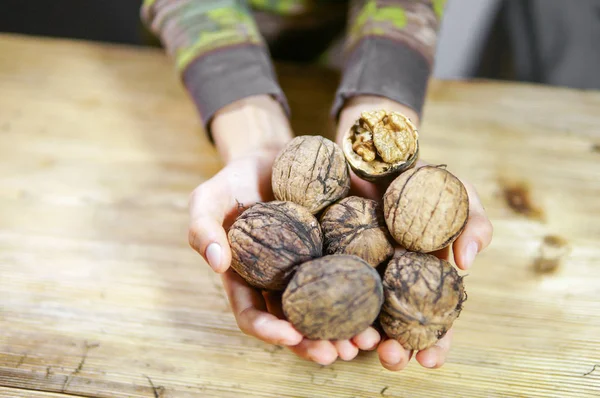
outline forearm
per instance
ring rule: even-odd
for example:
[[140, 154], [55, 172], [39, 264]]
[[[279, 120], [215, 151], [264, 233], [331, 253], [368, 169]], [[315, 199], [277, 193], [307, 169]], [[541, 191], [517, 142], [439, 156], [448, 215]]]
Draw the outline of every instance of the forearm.
[[346, 39], [346, 61], [340, 86], [337, 91], [332, 111], [334, 117], [340, 117], [342, 110], [352, 106], [347, 103], [357, 96], [379, 96], [412, 110], [411, 119], [416, 120], [416, 115], [420, 115], [425, 98], [427, 86], [431, 73], [439, 23], [444, 0], [353, 0], [349, 20], [349, 32]]
[[278, 152], [292, 137], [292, 131], [286, 114], [279, 102], [267, 95], [260, 95], [242, 99], [220, 109], [216, 114], [211, 124], [212, 135], [217, 149], [226, 163], [246, 155], [261, 152]]
[[[224, 108], [231, 105], [239, 111], [239, 106], [233, 103], [255, 96], [268, 95], [277, 100], [283, 109], [287, 111], [287, 103], [284, 95], [278, 84], [268, 52], [245, 0], [145, 0], [142, 9], [142, 15], [145, 22], [162, 41], [167, 52], [173, 57], [181, 78], [191, 98], [194, 102], [207, 133], [211, 133], [215, 115]], [[251, 137], [246, 137], [242, 134], [236, 137], [238, 141], [252, 141]]]

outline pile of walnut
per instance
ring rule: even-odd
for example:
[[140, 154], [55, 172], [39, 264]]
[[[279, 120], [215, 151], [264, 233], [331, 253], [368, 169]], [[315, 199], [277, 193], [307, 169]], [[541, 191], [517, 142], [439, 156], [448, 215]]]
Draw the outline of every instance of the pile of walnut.
[[[248, 283], [260, 289], [283, 291], [282, 304], [285, 317], [307, 338], [334, 340], [351, 338], [378, 321], [388, 337], [398, 340], [406, 349], [421, 350], [434, 345], [449, 329], [459, 314], [466, 296], [462, 279], [450, 263], [428, 254], [449, 246], [462, 231], [467, 221], [469, 204], [465, 187], [456, 177], [443, 168], [434, 166], [414, 167], [419, 156], [418, 134], [415, 126], [404, 115], [385, 111], [365, 112], [345, 136], [341, 147], [322, 136], [300, 136], [291, 141], [276, 158], [272, 172], [272, 185], [275, 201], [255, 204], [241, 214], [227, 233], [233, 254], [232, 266]], [[350, 195], [350, 169], [363, 180], [389, 182], [381, 204], [376, 201]]]

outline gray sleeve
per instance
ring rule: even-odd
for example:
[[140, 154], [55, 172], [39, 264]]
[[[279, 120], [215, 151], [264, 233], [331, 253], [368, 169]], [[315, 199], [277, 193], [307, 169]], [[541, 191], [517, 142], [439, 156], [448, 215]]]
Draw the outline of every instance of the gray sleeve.
[[258, 46], [240, 46], [233, 48], [229, 48], [214, 52], [198, 59], [191, 63], [183, 72], [183, 81], [199, 112], [202, 117], [204, 125], [210, 137], [210, 124], [216, 112], [223, 107], [238, 100], [251, 96], [267, 94], [272, 96], [279, 101], [285, 111], [289, 114], [289, 108], [286, 98], [279, 85], [267, 51], [263, 48]]
[[428, 80], [431, 73], [431, 66], [427, 60], [416, 51], [405, 45], [385, 38], [376, 37], [364, 38], [352, 53], [345, 66], [341, 83], [336, 93], [332, 110], [332, 116], [337, 117], [346, 100], [357, 95], [373, 95], [382, 96], [403, 104], [413, 109], [420, 115], [422, 110], [427, 88]]
[[348, 31], [345, 39], [346, 57], [341, 84], [336, 93], [332, 113], [336, 118], [347, 99], [357, 95], [370, 95], [381, 96], [403, 104], [413, 109], [416, 113], [421, 114], [429, 78], [432, 72], [438, 30], [443, 12], [443, 1], [433, 0], [388, 0], [382, 1], [350, 0]]

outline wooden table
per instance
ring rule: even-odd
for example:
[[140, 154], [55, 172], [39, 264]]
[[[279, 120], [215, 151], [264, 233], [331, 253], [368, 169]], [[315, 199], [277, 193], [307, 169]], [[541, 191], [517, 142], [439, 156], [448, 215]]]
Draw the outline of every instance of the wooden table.
[[[490, 82], [433, 82], [422, 132], [423, 157], [442, 164], [476, 185], [495, 227], [495, 239], [465, 280], [470, 297], [456, 326], [453, 348], [446, 366], [431, 372], [412, 362], [407, 370], [395, 374], [382, 369], [374, 352], [361, 354], [356, 360], [322, 367], [244, 335], [237, 329], [218, 279], [187, 245], [187, 198], [192, 189], [220, 169], [220, 161], [202, 133], [194, 109], [178, 82], [171, 63], [160, 51], [4, 35], [0, 37], [0, 396], [30, 397], [591, 397], [600, 395], [600, 93]], [[295, 112], [293, 122], [297, 133], [325, 133], [336, 73], [281, 66], [281, 80]]]

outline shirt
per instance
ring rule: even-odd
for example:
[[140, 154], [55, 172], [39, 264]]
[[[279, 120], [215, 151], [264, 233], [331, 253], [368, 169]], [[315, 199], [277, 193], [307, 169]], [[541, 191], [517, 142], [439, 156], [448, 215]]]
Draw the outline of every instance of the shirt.
[[196, 105], [207, 131], [213, 116], [222, 107], [248, 96], [266, 94], [275, 97], [289, 113], [287, 100], [278, 83], [271, 59], [268, 42], [290, 31], [302, 34], [302, 29], [308, 30], [322, 22], [326, 25], [341, 13], [347, 21], [343, 38], [344, 60], [341, 79], [332, 108], [332, 116], [336, 116], [348, 98], [362, 94], [383, 96], [406, 105], [420, 114], [432, 68], [438, 29], [444, 6], [446, 0], [209, 0], [144, 0], [141, 11], [142, 20], [160, 39], [167, 52], [174, 60], [178, 73]]

